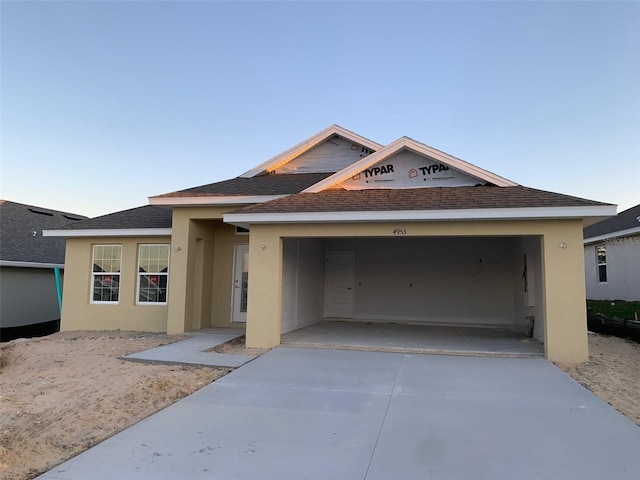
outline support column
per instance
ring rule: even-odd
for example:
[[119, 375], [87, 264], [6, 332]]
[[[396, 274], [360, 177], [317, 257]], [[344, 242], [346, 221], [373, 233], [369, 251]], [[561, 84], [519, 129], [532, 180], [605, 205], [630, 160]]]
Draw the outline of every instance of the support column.
[[188, 323], [190, 316], [188, 309], [192, 306], [188, 299], [189, 278], [190, 230], [190, 220], [188, 215], [184, 215], [177, 209], [173, 209], [172, 234], [168, 296], [167, 334], [180, 334], [191, 329]]
[[281, 325], [282, 271], [283, 245], [276, 226], [266, 225], [252, 225], [250, 234], [249, 253], [249, 280], [247, 322], [246, 329], [246, 347], [269, 348], [280, 345]]
[[559, 222], [544, 234], [542, 255], [544, 278], [545, 334], [544, 332], [545, 355], [549, 360], [568, 363], [581, 363], [588, 360], [588, 345], [585, 296], [584, 255], [582, 236], [582, 225], [580, 221]]

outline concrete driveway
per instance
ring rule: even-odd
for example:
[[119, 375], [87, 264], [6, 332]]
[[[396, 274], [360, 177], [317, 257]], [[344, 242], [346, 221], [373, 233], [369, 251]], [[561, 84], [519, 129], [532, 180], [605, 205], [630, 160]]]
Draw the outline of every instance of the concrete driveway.
[[38, 478], [86, 480], [93, 479], [325, 479], [366, 480], [389, 479], [554, 479], [640, 479], [640, 429], [543, 358], [492, 358], [278, 347], [227, 376], [54, 469]]

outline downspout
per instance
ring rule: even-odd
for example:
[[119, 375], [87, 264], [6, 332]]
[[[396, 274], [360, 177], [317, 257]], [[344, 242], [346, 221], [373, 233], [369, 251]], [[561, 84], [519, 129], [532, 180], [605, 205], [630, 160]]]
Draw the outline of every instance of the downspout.
[[55, 266], [57, 267], [54, 267], [54, 272], [56, 285], [57, 295], [59, 310], [60, 315], [61, 315], [62, 309], [62, 287], [60, 271], [60, 267]]

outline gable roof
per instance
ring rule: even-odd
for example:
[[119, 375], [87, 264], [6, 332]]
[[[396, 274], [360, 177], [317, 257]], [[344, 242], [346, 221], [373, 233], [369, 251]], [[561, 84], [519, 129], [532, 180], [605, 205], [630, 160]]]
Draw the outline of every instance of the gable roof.
[[518, 185], [516, 183], [495, 174], [407, 137], [402, 137], [376, 152], [358, 161], [312, 186], [304, 190], [305, 193], [316, 193], [336, 186], [362, 172], [374, 165], [399, 153], [404, 150], [408, 150], [423, 156], [427, 156], [436, 161], [491, 184], [503, 187]]
[[640, 204], [623, 211], [614, 217], [612, 217], [601, 221], [585, 228], [584, 232], [585, 243], [589, 242], [593, 242], [610, 238], [628, 235], [640, 234]]
[[578, 218], [610, 215], [615, 206], [608, 204], [521, 186], [503, 188], [495, 186], [480, 186], [476, 187], [451, 187], [400, 189], [380, 189], [349, 191], [336, 189], [323, 191], [314, 194], [302, 193], [232, 211], [224, 215], [224, 221], [233, 224], [304, 222], [353, 221], [431, 220], [567, 218]]
[[38, 266], [60, 266], [64, 264], [65, 250], [65, 243], [64, 239], [43, 238], [43, 230], [51, 228], [59, 228], [71, 224], [78, 223], [87, 217], [81, 215], [13, 202], [5, 200], [0, 200], [0, 264], [5, 265], [30, 266], [26, 264], [34, 264]]
[[232, 204], [255, 203], [262, 201], [271, 200], [275, 197], [297, 193], [331, 175], [331, 173], [307, 173], [303, 174], [268, 174], [246, 178], [240, 177], [165, 194], [149, 197], [150, 205], [172, 205], [201, 203], [214, 204]]
[[274, 170], [279, 167], [284, 165], [327, 140], [336, 135], [366, 147], [374, 151], [380, 150], [383, 146], [375, 142], [334, 124], [314, 135], [248, 171], [239, 176], [242, 178], [251, 178]]
[[77, 222], [71, 225], [67, 225], [57, 229], [50, 229], [44, 232], [46, 237], [80, 237], [103, 236], [143, 236], [170, 235], [172, 223], [172, 209], [165, 207], [147, 205]]

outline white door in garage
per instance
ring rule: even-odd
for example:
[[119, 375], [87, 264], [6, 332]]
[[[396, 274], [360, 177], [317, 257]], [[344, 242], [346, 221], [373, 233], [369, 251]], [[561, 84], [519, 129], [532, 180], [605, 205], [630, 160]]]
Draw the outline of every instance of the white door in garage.
[[354, 272], [354, 252], [326, 252], [325, 277], [325, 294], [324, 317], [335, 318], [352, 318], [353, 314], [353, 294]]

